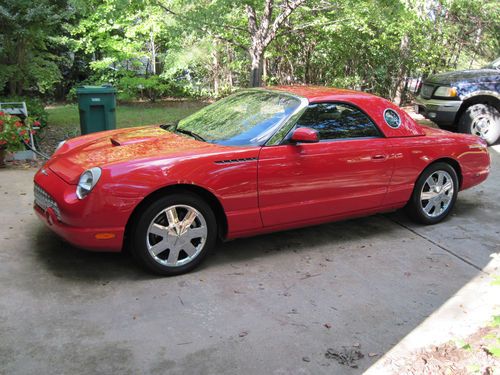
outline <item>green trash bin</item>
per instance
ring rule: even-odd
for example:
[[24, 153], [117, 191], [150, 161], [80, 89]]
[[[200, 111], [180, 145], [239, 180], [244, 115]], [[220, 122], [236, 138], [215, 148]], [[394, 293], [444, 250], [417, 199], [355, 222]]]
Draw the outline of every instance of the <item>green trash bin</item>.
[[78, 87], [76, 91], [77, 95], [79, 111], [81, 134], [85, 134], [107, 130], [116, 129], [116, 89], [109, 85], [101, 86], [86, 86]]

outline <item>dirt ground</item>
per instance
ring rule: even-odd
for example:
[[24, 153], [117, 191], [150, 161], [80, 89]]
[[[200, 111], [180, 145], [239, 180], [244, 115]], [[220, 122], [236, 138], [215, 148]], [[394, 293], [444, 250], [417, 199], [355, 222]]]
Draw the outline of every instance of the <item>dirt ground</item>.
[[406, 359], [406, 363], [398, 369], [396, 373], [403, 374], [445, 374], [464, 375], [476, 373], [486, 375], [491, 375], [498, 374], [500, 370], [500, 358], [495, 356], [488, 348], [492, 346], [498, 346], [497, 339], [500, 335], [500, 329], [497, 327], [483, 327], [473, 334], [463, 340], [457, 340], [457, 342], [450, 342], [437, 346], [433, 346], [420, 350]]

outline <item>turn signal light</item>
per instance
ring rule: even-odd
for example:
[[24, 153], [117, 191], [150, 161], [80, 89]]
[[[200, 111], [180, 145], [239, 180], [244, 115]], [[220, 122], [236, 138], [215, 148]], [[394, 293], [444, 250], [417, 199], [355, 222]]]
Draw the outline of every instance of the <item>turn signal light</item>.
[[117, 236], [113, 233], [97, 233], [96, 235], [95, 233], [95, 238], [99, 240], [106, 240], [115, 238]]

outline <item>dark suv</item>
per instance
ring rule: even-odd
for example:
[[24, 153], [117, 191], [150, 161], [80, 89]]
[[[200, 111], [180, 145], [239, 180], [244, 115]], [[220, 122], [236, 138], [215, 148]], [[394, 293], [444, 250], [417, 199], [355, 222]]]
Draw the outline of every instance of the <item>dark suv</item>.
[[415, 101], [415, 110], [434, 122], [440, 127], [447, 129], [456, 129], [461, 132], [477, 135], [484, 139], [492, 146], [500, 137], [500, 58], [480, 69], [448, 72], [434, 75], [427, 78], [424, 82]]

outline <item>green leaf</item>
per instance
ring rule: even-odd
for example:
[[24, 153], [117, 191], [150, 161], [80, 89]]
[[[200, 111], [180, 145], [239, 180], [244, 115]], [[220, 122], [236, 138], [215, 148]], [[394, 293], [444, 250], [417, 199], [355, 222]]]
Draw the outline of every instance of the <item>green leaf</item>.
[[457, 339], [459, 340], [455, 340], [455, 344], [458, 348], [466, 350], [471, 350], [471, 345], [462, 339]]
[[500, 275], [494, 275], [493, 278], [493, 282], [492, 280], [491, 285], [498, 286], [500, 286]]
[[493, 346], [489, 346], [486, 348], [489, 353], [493, 356], [499, 358], [500, 358], [500, 345], [497, 345]]
[[495, 315], [497, 316], [494, 316], [491, 323], [490, 322], [490, 326], [495, 327], [500, 327], [500, 315]]

